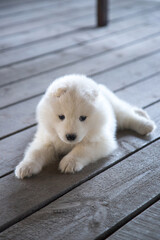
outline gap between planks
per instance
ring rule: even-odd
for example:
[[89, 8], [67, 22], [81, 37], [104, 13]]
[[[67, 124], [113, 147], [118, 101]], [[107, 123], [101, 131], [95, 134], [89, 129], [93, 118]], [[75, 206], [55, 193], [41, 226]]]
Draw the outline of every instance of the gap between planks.
[[[115, 69], [132, 63], [136, 61], [142, 60], [144, 58], [152, 56], [160, 52], [160, 50], [156, 51], [150, 53], [145, 55], [143, 55], [135, 59], [121, 63], [115, 66], [111, 67], [106, 70], [99, 71], [94, 74], [89, 75], [89, 77], [95, 77], [100, 74], [104, 73], [108, 73], [107, 72]], [[45, 92], [46, 91], [42, 91], [29, 97], [24, 98], [18, 101], [16, 101], [10, 104], [5, 105], [1, 107], [0, 106], [0, 110], [2, 110], [6, 108], [10, 107], [23, 102], [36, 98], [43, 95]], [[124, 86], [119, 88], [113, 92], [117, 92], [122, 90], [128, 87], [134, 86], [136, 84], [144, 81], [149, 79], [150, 78], [154, 77], [160, 74], [159, 70], [158, 72], [157, 70], [156, 72], [138, 80]], [[15, 81], [17, 82], [12, 82], [11, 84], [15, 84], [20, 81]], [[25, 80], [29, 78], [27, 76], [27, 78]], [[8, 85], [10, 85], [10, 84], [6, 84]], [[6, 85], [5, 86], [2, 87], [6, 87]], [[67, 66], [69, 65], [64, 65]], [[63, 65], [62, 67], [64, 67]], [[0, 88], [2, 88], [1, 86]]]
[[160, 194], [158, 194], [153, 198], [137, 209], [126, 217], [124, 218], [113, 226], [108, 230], [102, 233], [102, 234], [95, 238], [95, 240], [104, 240], [109, 237], [117, 231], [126, 224], [130, 222], [133, 219], [142, 213], [154, 204], [160, 200]]
[[[54, 15], [55, 10], [49, 9], [48, 11], [48, 8], [46, 12], [45, 10], [42, 11], [38, 11], [38, 13], [31, 13], [24, 15], [23, 13], [22, 18], [23, 19], [20, 18], [21, 16], [17, 19], [14, 18], [18, 16], [16, 15], [12, 17], [8, 18], [8, 23], [7, 20], [5, 24], [4, 25], [3, 21], [1, 27], [7, 27], [12, 25], [14, 26], [18, 24], [22, 24], [28, 22], [40, 20], [41, 22], [43, 19], [53, 18], [55, 21], [56, 19], [57, 18], [54, 19]], [[95, 11], [94, 4], [96, 2], [90, 2], [88, 6], [88, 1], [82, 3], [81, 5], [81, 1], [77, 3], [76, 3], [74, 7], [72, 12], [70, 14], [76, 15], [71, 19], [74, 20], [78, 19], [77, 15], [75, 13], [79, 15], [80, 14], [79, 18], [82, 14], [83, 18], [84, 17], [92, 16], [92, 19]], [[134, 10], [132, 9], [134, 8], [138, 10], [135, 12], [139, 12], [139, 6], [143, 6], [142, 10], [141, 8], [142, 13], [143, 11], [144, 6], [142, 2], [138, 4], [138, 8], [134, 3], [133, 8], [130, 9], [130, 10], [133, 15]], [[70, 6], [68, 6], [69, 4], [63, 8], [63, 6], [62, 4], [62, 8], [59, 9], [61, 15], [61, 11], [65, 13], [66, 13], [67, 10], [71, 10], [70, 9], [73, 4]], [[145, 6], [146, 9], [150, 9], [150, 11], [158, 7], [157, 4], [151, 4], [151, 7], [149, 4]], [[62, 14], [61, 18], [63, 19], [56, 22], [62, 22], [66, 21], [66, 17], [65, 14]], [[125, 5], [129, 7], [130, 6], [131, 8], [131, 3], [133, 2], [126, 2]], [[120, 2], [118, 9], [124, 4], [123, 2]], [[74, 10], [77, 8], [78, 12]], [[6, 19], [7, 18], [4, 18], [4, 22]], [[83, 9], [78, 9], [81, 7]], [[84, 14], [85, 10], [87, 12]], [[127, 14], [128, 16], [128, 12], [126, 10]], [[41, 12], [44, 13], [40, 15]], [[84, 11], [79, 11], [82, 10]]]
[[[33, 38], [34, 39], [35, 35], [35, 30], [40, 30], [40, 32], [42, 31], [42, 36], [38, 37], [36, 40], [24, 40], [24, 44], [23, 41], [19, 44], [17, 43], [18, 38], [22, 38], [23, 34], [21, 33], [22, 35], [20, 35], [20, 32], [17, 36], [17, 40], [15, 37], [16, 37], [15, 34], [11, 35], [11, 34], [7, 36], [2, 36], [1, 38], [0, 44], [2, 44], [1, 51], [5, 51], [14, 48], [18, 48], [24, 46], [28, 45], [26, 44], [31, 44], [35, 42], [38, 42], [47, 40], [49, 38], [53, 38], [58, 37], [58, 35], [62, 34], [64, 35], [70, 33], [71, 31], [74, 32], [81, 30], [74, 27], [70, 26], [68, 26], [64, 25], [62, 32], [56, 34], [53, 30], [54, 36], [53, 33], [51, 37], [51, 31], [48, 33], [46, 31], [44, 35], [42, 30], [45, 30], [50, 26], [53, 26], [53, 23], [50, 23], [43, 27], [40, 27], [34, 28], [34, 32], [32, 31], [26, 34], [26, 32], [24, 32], [24, 37], [25, 35], [27, 39], [30, 34]], [[7, 38], [11, 45], [15, 42], [15, 47], [14, 45], [10, 47], [5, 47], [6, 41], [7, 43]], [[54, 26], [55, 29], [59, 24], [64, 24], [62, 23], [64, 22], [59, 23], [57, 22], [58, 25]], [[105, 30], [106, 29], [101, 29], [101, 31]], [[154, 12], [158, 10], [156, 8]], [[72, 20], [67, 20], [67, 22], [70, 21]], [[148, 12], [144, 13], [147, 14]], [[125, 18], [128, 19], [128, 17]], [[81, 17], [80, 20], [81, 22]], [[108, 26], [107, 29], [108, 31]], [[48, 34], [48, 38], [47, 35]], [[153, 12], [152, 13], [153, 15]], [[111, 21], [112, 23], [112, 20]], [[115, 21], [114, 22], [115, 24]], [[66, 25], [66, 22], [65, 23]], [[109, 27], [110, 29], [110, 26]]]
[[[160, 137], [157, 137], [157, 138], [144, 145], [137, 149], [136, 149], [133, 151], [129, 153], [115, 161], [109, 164], [109, 165], [102, 169], [98, 170], [95, 171], [97, 172], [92, 173], [90, 176], [86, 177], [80, 181], [78, 181], [78, 184], [74, 184], [68, 188], [67, 188], [68, 190], [63, 191], [57, 195], [51, 198], [48, 198], [50, 199], [45, 201], [41, 204], [43, 205], [39, 204], [38, 203], [38, 207], [40, 206], [41, 206], [40, 209], [41, 208], [47, 204], [47, 205], [51, 202], [63, 195], [69, 191], [73, 190], [74, 188], [91, 179], [101, 173], [115, 165], [130, 156], [131, 156], [136, 153], [143, 149], [152, 144], [160, 139]], [[32, 209], [28, 212], [31, 214], [33, 213], [33, 209]], [[24, 215], [23, 213], [23, 218], [22, 216], [21, 221], [24, 217]], [[39, 208], [37, 210], [38, 212]], [[29, 216], [27, 215], [25, 215], [25, 216]], [[35, 210], [35, 207], [34, 208]]]
[[[38, 212], [37, 211], [45, 207], [48, 207], [46, 206], [52, 202], [49, 203], [45, 202], [46, 205], [42, 204], [42, 203], [32, 209], [33, 210], [30, 209], [27, 215], [25, 212], [24, 214], [13, 220], [8, 223], [4, 224], [1, 228], [1, 231], [3, 231], [8, 228], [14, 225], [27, 217], [28, 217], [34, 213]], [[118, 222], [118, 227], [120, 222], [121, 225], [122, 223], [122, 222], [126, 221], [130, 219], [130, 217], [134, 217], [136, 213], [136, 215], [150, 204], [151, 204], [159, 199], [160, 194], [159, 194], [154, 197], [148, 196], [146, 197], [151, 199], [146, 203], [139, 207], [135, 210], [129, 214], [128, 213], [127, 217], [124, 217]], [[54, 201], [63, 196], [67, 193], [69, 193], [66, 195], [69, 195], [73, 189], [69, 188], [69, 191], [67, 192], [63, 192], [63, 195], [58, 195], [58, 198], [55, 198], [51, 200]], [[98, 179], [102, 177], [103, 174], [104, 176], [104, 170], [99, 176], [97, 175], [94, 177], [98, 177]], [[121, 165], [119, 166], [126, 164], [125, 161], [128, 161], [128, 159], [125, 159], [125, 160], [122, 164], [119, 162]], [[83, 182], [85, 185], [90, 179], [86, 180], [88, 181]], [[80, 187], [80, 185], [78, 186], [75, 185], [74, 188], [75, 189], [76, 187]], [[115, 225], [117, 228], [117, 225], [114, 224], [113, 226], [115, 230]], [[158, 145], [153, 143], [154, 147], [155, 149], [155, 145], [156, 146]], [[150, 148], [152, 147], [152, 143], [150, 146], [147, 146]], [[113, 166], [117, 166], [117, 163], [116, 165]], [[97, 180], [97, 178], [96, 179], [93, 180]], [[112, 229], [112, 227], [109, 228]], [[147, 149], [148, 152], [148, 148]], [[73, 192], [72, 194], [74, 194]], [[130, 162], [130, 159], [129, 160]], [[82, 186], [82, 183], [81, 184]], [[39, 206], [39, 209], [38, 208]], [[106, 235], [106, 232], [105, 233]]]
[[[32, 54], [24, 57], [24, 54], [23, 56], [21, 50], [23, 49], [19, 48], [16, 52], [16, 49], [12, 49], [11, 51], [1, 52], [0, 57], [3, 59], [9, 59], [7, 60], [3, 60], [0, 66], [0, 69], [12, 66], [19, 63], [27, 62], [31, 60], [37, 59], [42, 57], [56, 53], [62, 52], [65, 50], [73, 48], [77, 46], [77, 47], [81, 44], [83, 47], [83, 44], [90, 42], [91, 40], [95, 42], [99, 40], [103, 39], [104, 36], [108, 36], [108, 34], [104, 34], [103, 36], [92, 38], [88, 40], [82, 41], [80, 39], [78, 43], [76, 40], [72, 39], [72, 42], [67, 45], [64, 45], [64, 42], [63, 44], [60, 48], [60, 45], [57, 50], [57, 48], [53, 50], [49, 49], [43, 52], [44, 53], [39, 53], [36, 55]], [[135, 42], [140, 42], [146, 39], [148, 39], [152, 37], [158, 36], [160, 33], [159, 29], [158, 28], [155, 32], [147, 36], [140, 38], [142, 39], [135, 40]], [[15, 54], [16, 53], [17, 53], [19, 57], [21, 53], [21, 58], [22, 59], [15, 59], [17, 58]], [[117, 33], [115, 32], [110, 35], [109, 36], [110, 37], [112, 37]], [[95, 56], [102, 54], [102, 53], [97, 53], [96, 55], [92, 55], [92, 57]], [[109, 50], [104, 50], [103, 53], [104, 53], [108, 51]], [[129, 29], [127, 29], [126, 32], [129, 31]], [[8, 54], [10, 56], [4, 56]], [[18, 53], [18, 51], [19, 49], [20, 53]], [[33, 45], [31, 45], [32, 47], [33, 49]], [[12, 54], [14, 54], [14, 58], [13, 56]], [[26, 50], [25, 47], [24, 50]], [[124, 32], [125, 34], [125, 29]], [[121, 33], [120, 31], [119, 34]], [[69, 37], [68, 34], [67, 36]], [[13, 57], [13, 61], [12, 59]], [[72, 34], [72, 31], [71, 32]]]
[[[114, 52], [117, 50], [119, 50], [129, 46], [135, 45], [135, 44], [143, 42], [143, 41], [151, 39], [152, 37], [156, 37], [160, 35], [160, 32], [159, 32], [141, 38], [136, 40], [131, 40], [131, 42], [123, 44], [112, 49], [108, 50], [99, 50], [98, 53], [95, 53], [92, 55], [81, 57], [81, 58], [74, 61], [74, 62], [72, 61], [68, 63], [63, 64], [54, 68], [49, 69], [45, 71], [34, 74], [33, 75], [18, 79], [11, 82], [5, 84], [1, 84], [0, 88], [1, 87], [7, 86], [9, 84], [15, 83], [17, 82], [24, 81], [32, 77], [36, 77], [40, 75], [42, 75], [46, 73], [50, 73], [55, 70], [61, 69], [61, 68], [69, 66], [73, 64], [78, 63], [91, 58], [95, 57], [102, 56], [111, 52], [111, 51]], [[44, 54], [40, 56], [38, 56], [21, 61], [18, 61], [18, 63], [21, 63], [30, 61], [32, 59], [36, 59], [43, 56], [49, 55], [50, 53], [48, 54]], [[67, 47], [67, 51], [68, 49], [69, 48], [74, 49], [77, 47], [70, 46], [72, 47]], [[64, 51], [64, 48], [63, 51], [62, 50], [58, 51], [54, 51], [53, 53], [58, 52]], [[98, 72], [97, 73], [105, 71], [105, 68], [103, 71], [103, 69]], [[95, 43], [100, 40], [95, 39], [97, 40], [94, 41]], [[112, 38], [115, 37], [111, 35], [110, 37]], [[4, 66], [1, 66], [0, 68], [2, 69]], [[6, 66], [10, 66], [10, 63], [9, 65], [4, 65]], [[159, 49], [155, 50], [158, 52]], [[153, 51], [153, 55], [155, 52], [156, 51]], [[89, 45], [91, 44], [87, 44], [86, 46]], [[80, 48], [82, 47], [78, 47], [78, 49]], [[13, 65], [12, 63], [11, 66]], [[85, 46], [85, 44], [83, 45]], [[151, 52], [150, 54], [152, 54]], [[100, 39], [101, 41], [101, 38]], [[15, 65], [15, 62], [14, 63]]]

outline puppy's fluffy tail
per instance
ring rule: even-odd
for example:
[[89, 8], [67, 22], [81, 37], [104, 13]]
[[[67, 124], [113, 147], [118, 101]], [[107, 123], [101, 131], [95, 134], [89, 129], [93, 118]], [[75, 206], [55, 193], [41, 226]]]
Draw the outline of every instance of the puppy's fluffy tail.
[[156, 127], [154, 122], [153, 122], [145, 111], [140, 108], [135, 107], [120, 99], [111, 91], [103, 85], [99, 83], [99, 87], [100, 91], [112, 106], [116, 117], [118, 128], [123, 129], [131, 129], [143, 135], [148, 134], [153, 131]]

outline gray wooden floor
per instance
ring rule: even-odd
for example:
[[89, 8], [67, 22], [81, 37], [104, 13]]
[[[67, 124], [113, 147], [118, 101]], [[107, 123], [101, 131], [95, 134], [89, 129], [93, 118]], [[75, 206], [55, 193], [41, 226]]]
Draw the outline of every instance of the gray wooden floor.
[[[96, 29], [95, 6], [95, 0], [80, 1], [68, 0], [11, 0], [0, 0], [0, 7], [0, 160], [0, 239], [9, 240], [47, 240], [58, 239], [75, 240], [104, 239], [108, 238], [112, 240], [139, 240], [160, 239], [160, 116], [160, 0], [110, 0], [110, 23], [108, 27]], [[112, 156], [90, 165], [80, 172], [75, 174], [61, 174], [58, 170], [58, 163], [56, 162], [46, 168], [38, 175], [28, 179], [20, 180], [16, 179], [13, 172], [15, 167], [23, 157], [24, 150], [31, 139], [36, 129], [35, 110], [37, 104], [49, 83], [59, 76], [71, 73], [81, 73], [91, 76], [95, 81], [105, 84], [120, 97], [146, 110], [157, 124], [157, 129], [151, 136], [142, 137], [131, 131], [117, 132], [119, 147]]]

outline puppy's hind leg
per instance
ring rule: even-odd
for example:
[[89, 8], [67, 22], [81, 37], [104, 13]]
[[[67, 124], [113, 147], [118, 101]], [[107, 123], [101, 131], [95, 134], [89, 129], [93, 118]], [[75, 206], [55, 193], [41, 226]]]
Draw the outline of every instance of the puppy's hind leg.
[[[117, 117], [118, 127], [121, 129], [129, 129], [133, 130], [142, 135], [146, 135], [153, 131], [155, 128], [155, 123], [151, 120], [146, 112], [141, 109], [139, 109], [127, 104], [124, 109], [124, 102], [122, 105], [122, 109], [117, 112]], [[120, 110], [120, 105], [119, 108]]]
[[102, 93], [108, 101], [109, 101], [113, 108], [116, 116], [118, 128], [123, 129], [129, 129], [133, 130], [142, 135], [144, 135], [148, 134], [154, 130], [155, 128], [155, 124], [150, 118], [146, 112], [140, 108], [135, 107], [118, 98], [117, 96], [103, 85], [99, 85], [99, 87]]

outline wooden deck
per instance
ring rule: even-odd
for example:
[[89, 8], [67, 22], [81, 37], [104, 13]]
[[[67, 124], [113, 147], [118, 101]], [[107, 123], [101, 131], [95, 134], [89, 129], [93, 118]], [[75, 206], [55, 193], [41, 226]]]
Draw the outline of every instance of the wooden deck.
[[[0, 7], [0, 160], [0, 240], [84, 240], [96, 239], [125, 240], [160, 240], [160, 113], [160, 0], [110, 0], [109, 13], [110, 23], [108, 27], [96, 28], [95, 6], [96, 0], [79, 1], [71, 0], [11, 0], [0, 0]], [[96, 81], [105, 84], [120, 97], [147, 110], [158, 126], [152, 136], [142, 137], [131, 131], [117, 132], [119, 147], [112, 156], [90, 165], [80, 172], [75, 174], [61, 174], [58, 170], [58, 163], [48, 166], [38, 175], [28, 179], [20, 180], [16, 179], [13, 172], [15, 167], [23, 157], [24, 150], [31, 139], [36, 129], [35, 110], [37, 104], [49, 83], [59, 76], [71, 73], [82, 73], [90, 76]]]

